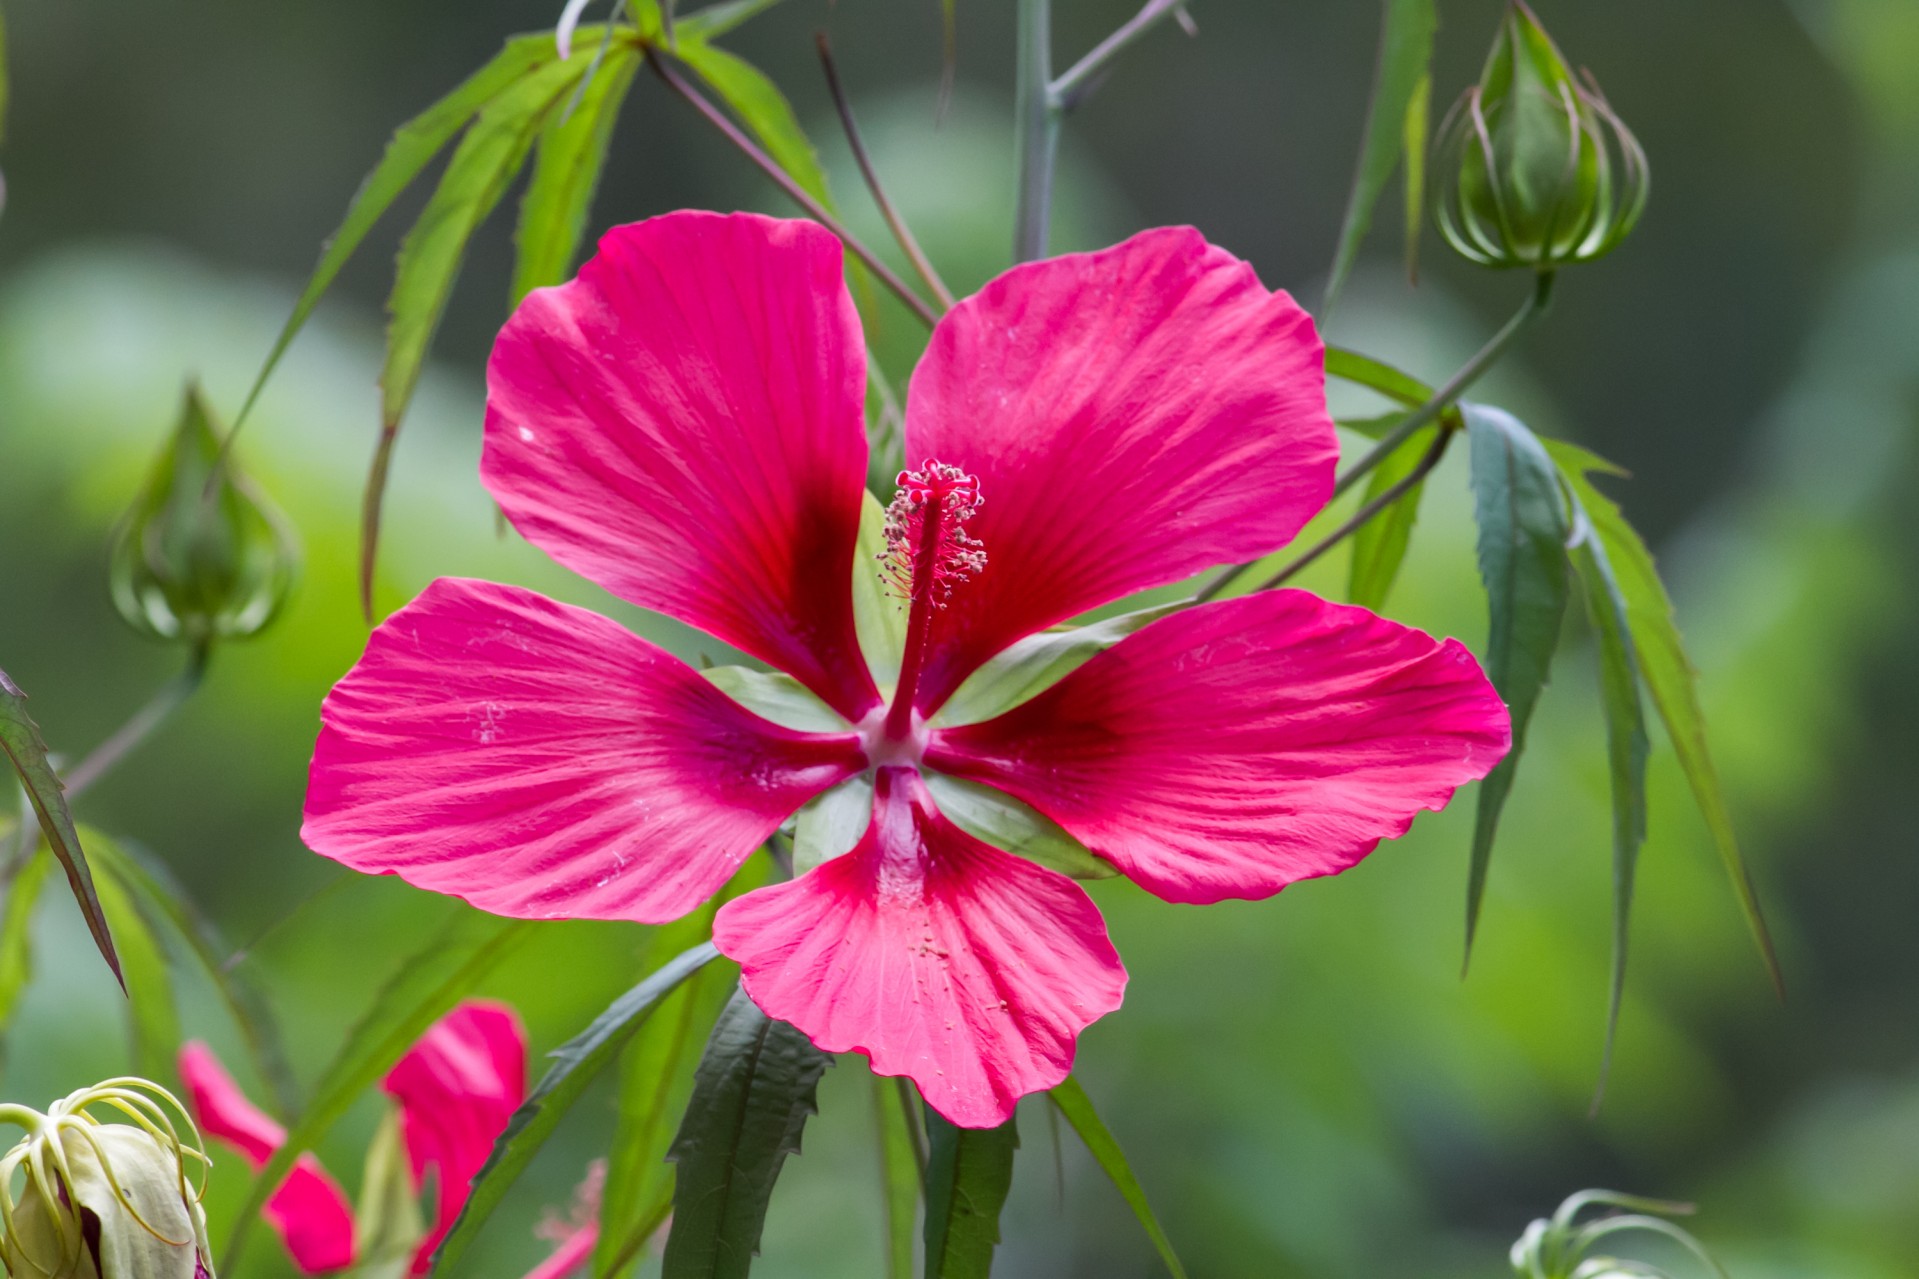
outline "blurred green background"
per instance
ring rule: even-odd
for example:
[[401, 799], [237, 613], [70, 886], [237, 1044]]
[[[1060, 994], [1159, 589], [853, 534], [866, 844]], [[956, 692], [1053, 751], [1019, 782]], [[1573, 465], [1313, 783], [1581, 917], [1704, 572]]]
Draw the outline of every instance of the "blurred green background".
[[[1603, 1026], [1611, 906], [1605, 769], [1589, 645], [1577, 634], [1561, 652], [1501, 839], [1472, 976], [1458, 978], [1469, 806], [1427, 819], [1352, 872], [1261, 903], [1176, 909], [1112, 881], [1092, 887], [1133, 974], [1126, 1007], [1085, 1034], [1078, 1071], [1132, 1157], [1195, 1276], [1341, 1279], [1493, 1277], [1525, 1222], [1587, 1184], [1698, 1201], [1698, 1231], [1741, 1279], [1909, 1279], [1919, 1273], [1919, 871], [1911, 840], [1919, 687], [1913, 647], [1919, 298], [1919, 10], [1910, 0], [1538, 0], [1535, 8], [1573, 60], [1591, 67], [1652, 158], [1655, 194], [1643, 226], [1612, 259], [1566, 273], [1551, 317], [1479, 390], [1545, 431], [1581, 440], [1635, 473], [1616, 493], [1659, 550], [1699, 665], [1718, 755], [1783, 955], [1791, 997], [1774, 1001], [1669, 752], [1657, 744], [1631, 976], [1610, 1097], [1589, 1119]], [[171, 673], [179, 655], [131, 637], [106, 602], [104, 546], [193, 374], [230, 415], [345, 202], [391, 132], [517, 32], [552, 22], [559, 0], [5, 0], [15, 98], [0, 164], [0, 655], [56, 750], [84, 754]], [[358, 1009], [448, 908], [393, 882], [349, 879], [299, 846], [297, 820], [318, 702], [365, 642], [352, 591], [356, 503], [375, 428], [381, 302], [411, 198], [362, 254], [269, 388], [241, 456], [298, 525], [308, 558], [298, 599], [266, 638], [220, 652], [205, 690], [142, 751], [81, 802], [84, 821], [145, 845], [176, 868], [272, 994], [302, 1069], [316, 1071]], [[1329, 262], [1371, 79], [1376, 5], [1193, 0], [1197, 40], [1168, 25], [1140, 45], [1066, 129], [1057, 250], [1106, 244], [1144, 225], [1189, 221], [1312, 305]], [[970, 288], [1006, 264], [1011, 216], [1010, 3], [959, 0], [956, 88], [942, 113], [939, 0], [789, 0], [727, 41], [781, 80], [821, 146], [854, 223], [881, 238], [829, 118], [811, 33], [829, 29], [888, 183], [952, 283]], [[476, 473], [484, 355], [506, 307], [511, 215], [498, 216], [475, 248], [396, 459], [378, 601], [390, 610], [440, 573], [500, 577], [604, 608], [690, 657], [701, 639], [617, 604], [496, 530]], [[843, 1059], [774, 1201], [759, 1274], [833, 1278], [881, 1273], [877, 1172], [864, 1067]], [[1404, 283], [1391, 202], [1330, 333], [1436, 380], [1459, 364], [1517, 301], [1525, 281], [1467, 269], [1429, 235], [1419, 287]], [[38, 969], [0, 1065], [3, 1095], [34, 1104], [131, 1064], [116, 995], [63, 895], [51, 891], [35, 922]], [[1031, 1106], [999, 1274], [1116, 1279], [1161, 1273], [1112, 1187]], [[600, 226], [682, 206], [782, 208], [776, 194], [647, 76], [628, 102], [594, 218]], [[645, 929], [552, 924], [487, 987], [518, 1005], [543, 1053], [630, 983]], [[1433, 484], [1392, 614], [1480, 646], [1485, 634], [1460, 457]], [[589, 1098], [496, 1219], [474, 1274], [516, 1276], [544, 1251], [531, 1230], [544, 1205], [562, 1205], [606, 1134], [609, 1098]], [[1497, 0], [1444, 0], [1436, 83], [1441, 107], [1477, 73]], [[1132, 0], [1056, 0], [1061, 65], [1133, 12]], [[377, 1112], [369, 1101], [322, 1148], [350, 1185]], [[238, 1054], [213, 999], [189, 981], [186, 1028]], [[898, 370], [918, 339], [900, 313], [882, 309], [872, 336]], [[216, 1230], [246, 1180], [230, 1157], [215, 1179]], [[285, 1272], [261, 1239], [244, 1275]], [[1337, 593], [1344, 573], [1331, 564], [1311, 585]]]

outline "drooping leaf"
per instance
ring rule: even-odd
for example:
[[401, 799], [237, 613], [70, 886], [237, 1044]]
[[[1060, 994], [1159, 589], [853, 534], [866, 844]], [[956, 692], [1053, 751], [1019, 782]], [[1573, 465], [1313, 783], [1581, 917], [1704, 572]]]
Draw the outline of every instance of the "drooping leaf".
[[1186, 1279], [1186, 1272], [1150, 1205], [1143, 1190], [1117, 1142], [1099, 1116], [1090, 1099], [1075, 1077], [1069, 1075], [1064, 1082], [1050, 1091], [1050, 1099], [1072, 1126], [1096, 1161], [1112, 1181], [1153, 1243], [1174, 1279]]
[[773, 160], [803, 189], [830, 210], [833, 206], [822, 165], [789, 102], [774, 82], [750, 63], [681, 29], [674, 52], [713, 91]]
[[95, 847], [95, 859], [111, 870], [151, 918], [165, 919], [173, 934], [200, 965], [239, 1030], [257, 1072], [269, 1084], [280, 1112], [290, 1114], [298, 1110], [298, 1089], [272, 1009], [243, 969], [229, 962], [226, 947], [215, 926], [201, 913], [164, 863], [144, 852], [136, 843], [109, 840]]
[[371, 616], [371, 585], [387, 471], [395, 441], [473, 234], [502, 198], [527, 157], [548, 116], [585, 71], [591, 56], [583, 51], [564, 61], [547, 62], [521, 77], [483, 106], [460, 142], [425, 209], [402, 242], [388, 308], [390, 320], [381, 378], [382, 427], [363, 501], [360, 581], [363, 611]]
[[1647, 831], [1646, 778], [1648, 747], [1638, 665], [1635, 657], [1626, 603], [1604, 545], [1600, 542], [1582, 501], [1569, 489], [1575, 531], [1570, 560], [1577, 571], [1596, 640], [1602, 704], [1606, 726], [1613, 815], [1614, 879], [1614, 935], [1606, 1037], [1594, 1107], [1602, 1100], [1609, 1075], [1623, 997], [1629, 941], [1629, 924], [1637, 859]]
[[616, 1056], [666, 996], [719, 955], [709, 942], [701, 942], [675, 957], [618, 998], [582, 1032], [550, 1054], [552, 1064], [498, 1137], [488, 1160], [471, 1182], [471, 1193], [455, 1225], [434, 1254], [434, 1269], [449, 1274], [477, 1237], [492, 1212], [587, 1087]]
[[1434, 391], [1423, 382], [1377, 359], [1347, 349], [1328, 345], [1325, 351], [1325, 375], [1367, 387], [1407, 407], [1416, 407], [1426, 402]]
[[0, 912], [0, 1033], [4, 1033], [32, 976], [31, 916], [54, 865], [51, 855], [34, 847], [7, 883], [4, 910]]
[[312, 1148], [361, 1094], [374, 1085], [430, 1026], [532, 934], [531, 922], [505, 919], [460, 907], [424, 949], [406, 958], [347, 1035], [314, 1086], [311, 1103], [290, 1127], [285, 1143], [256, 1177], [250, 1196], [237, 1215], [219, 1270], [232, 1273], [259, 1212], [299, 1155]]
[[794, 875], [801, 875], [834, 858], [852, 851], [871, 823], [874, 800], [874, 783], [871, 776], [862, 774], [835, 785], [806, 803], [798, 812], [793, 842]]
[[1094, 657], [1155, 620], [1184, 608], [1186, 600], [1133, 611], [1084, 626], [1046, 631], [1023, 638], [990, 659], [965, 680], [933, 719], [940, 726], [971, 724], [990, 719], [1038, 694]]
[[1488, 594], [1490, 614], [1486, 672], [1511, 711], [1513, 748], [1481, 784], [1472, 850], [1467, 902], [1466, 951], [1469, 960], [1499, 816], [1511, 789], [1531, 715], [1548, 678], [1551, 658], [1559, 640], [1569, 593], [1567, 549], [1570, 523], [1554, 464], [1532, 432], [1510, 414], [1490, 406], [1461, 403], [1471, 451], [1471, 476], [1478, 530], [1479, 569]]
[[925, 1171], [916, 1148], [908, 1102], [899, 1080], [870, 1074], [880, 1157], [886, 1215], [886, 1237], [887, 1279], [913, 1279], [915, 1217], [924, 1186]]
[[862, 651], [876, 681], [885, 692], [897, 684], [905, 642], [908, 614], [904, 603], [883, 578], [880, 563], [886, 552], [885, 530], [886, 510], [869, 490], [863, 494], [861, 520], [853, 567], [853, 606], [856, 630]]
[[771, 1192], [787, 1155], [798, 1153], [804, 1122], [816, 1109], [817, 1080], [832, 1060], [791, 1026], [768, 1018], [742, 991], [736, 992], [719, 1017], [696, 1073], [694, 1092], [668, 1156], [676, 1166], [673, 1219], [665, 1250], [662, 1279], [744, 1279], [757, 1251]]
[[[1373, 211], [1405, 149], [1408, 116], [1417, 101], [1421, 82], [1427, 80], [1437, 22], [1434, 0], [1383, 0], [1382, 28], [1372, 92], [1358, 162], [1321, 311], [1330, 310], [1349, 273], [1372, 220]], [[1417, 204], [1408, 211], [1416, 218]]]
[[19, 777], [46, 840], [65, 871], [71, 890], [100, 952], [124, 990], [125, 980], [82, 846], [67, 804], [64, 788], [47, 759], [48, 750], [26, 708], [26, 695], [0, 670], [0, 748]]
[[397, 130], [381, 158], [352, 199], [342, 223], [324, 247], [320, 260], [254, 381], [234, 426], [238, 430], [281, 358], [348, 261], [393, 202], [489, 101], [542, 65], [558, 60], [552, 35], [543, 33], [510, 39], [500, 53], [442, 99]]
[[112, 842], [91, 827], [84, 832], [88, 846], [94, 850], [94, 864], [101, 903], [114, 930], [126, 978], [133, 1056], [138, 1074], [164, 1084], [173, 1081], [175, 1055], [182, 1038], [169, 958], [160, 934], [162, 922], [118, 872], [123, 860], [104, 853]]
[[850, 727], [845, 719], [796, 679], [781, 672], [765, 672], [739, 666], [716, 666], [700, 671], [701, 675], [741, 705], [763, 718], [785, 727], [805, 732], [848, 732]]
[[355, 1213], [355, 1245], [357, 1256], [352, 1279], [404, 1279], [411, 1271], [415, 1252], [427, 1231], [413, 1182], [398, 1109], [388, 1109], [367, 1151]]
[[[1352, 603], [1376, 610], [1383, 607], [1409, 547], [1425, 482], [1421, 480], [1354, 533], [1349, 574], [1348, 598]], [[1419, 429], [1372, 470], [1363, 501], [1370, 504], [1412, 473], [1432, 449], [1437, 426]]]
[[1710, 751], [1695, 670], [1685, 651], [1673, 608], [1649, 550], [1615, 503], [1591, 484], [1590, 472], [1621, 474], [1611, 463], [1571, 444], [1551, 440], [1546, 444], [1586, 513], [1611, 564], [1624, 599], [1639, 668], [1705, 821], [1747, 924], [1776, 989], [1783, 993], [1783, 982], [1770, 933], [1734, 831], [1730, 813]]
[[925, 1279], [988, 1279], [1000, 1234], [998, 1220], [1011, 1186], [1014, 1156], [1019, 1144], [1016, 1118], [995, 1129], [961, 1129], [928, 1107], [924, 1112], [928, 1141], [925, 1227]]
[[1077, 879], [1103, 879], [1118, 875], [1117, 868], [1084, 846], [1065, 829], [1020, 800], [981, 784], [929, 771], [923, 777], [941, 812], [966, 832], [983, 841]]
[[617, 118], [643, 56], [638, 44], [624, 41], [613, 43], [570, 111], [552, 113], [541, 133], [531, 178], [521, 202], [517, 238], [517, 258], [512, 296], [515, 306], [530, 290], [563, 282], [575, 264]]
[[1420, 77], [1407, 104], [1402, 127], [1402, 147], [1404, 163], [1404, 259], [1409, 282], [1417, 283], [1420, 239], [1424, 218], [1426, 165], [1430, 139], [1431, 74], [1429, 70]]
[[[644, 1023], [622, 1055], [618, 1120], [610, 1149], [593, 1273], [601, 1279], [626, 1272], [671, 1210], [674, 1175], [666, 1156], [675, 1118], [689, 1098], [703, 1030], [710, 1025], [733, 982], [733, 972], [726, 964], [705, 966], [670, 993]], [[651, 947], [657, 953], [676, 954], [710, 935], [714, 904], [657, 931]]]

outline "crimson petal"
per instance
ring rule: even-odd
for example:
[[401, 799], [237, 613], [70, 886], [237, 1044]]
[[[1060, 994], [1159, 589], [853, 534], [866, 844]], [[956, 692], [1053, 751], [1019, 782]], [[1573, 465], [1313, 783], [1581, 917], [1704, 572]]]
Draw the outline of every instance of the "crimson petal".
[[889, 767], [878, 774], [873, 821], [858, 847], [790, 882], [756, 891], [723, 906], [715, 921], [714, 942], [741, 965], [745, 990], [768, 1015], [795, 1025], [824, 1051], [866, 1053], [877, 1074], [911, 1076], [928, 1103], [958, 1126], [993, 1127], [1007, 1120], [1022, 1095], [1056, 1086], [1070, 1072], [1078, 1032], [1121, 1003], [1126, 975], [1094, 904], [1072, 880], [968, 837], [938, 812], [916, 772]]
[[501, 331], [490, 362], [482, 479], [519, 531], [553, 558], [635, 604], [670, 614], [793, 674], [848, 718], [856, 720], [879, 700], [854, 634], [850, 587], [868, 453], [863, 425], [864, 347], [857, 313], [843, 283], [841, 247], [833, 235], [811, 222], [684, 211], [610, 230], [574, 282], [530, 294]]
[[855, 737], [785, 730], [746, 711], [679, 660], [596, 614], [515, 587], [442, 578], [376, 629], [361, 660], [327, 697], [310, 774], [303, 839], [315, 851], [367, 873], [395, 873], [416, 886], [454, 895], [493, 913], [530, 918], [596, 918], [662, 922], [684, 915], [713, 893], [789, 814], [818, 792], [865, 766]]
[[1083, 665], [1031, 700], [985, 723], [935, 731], [926, 759], [930, 766], [1007, 791], [1038, 809], [1162, 899], [1192, 903], [1269, 896], [1295, 880], [1339, 872], [1363, 858], [1382, 839], [1403, 835], [1419, 810], [1442, 808], [1457, 788], [1488, 773], [1509, 748], [1508, 711], [1467, 649], [1358, 609], [1289, 589], [1205, 605], [1156, 621]]
[[1329, 499], [1338, 444], [1325, 402], [1322, 345], [1310, 317], [1285, 293], [1265, 290], [1248, 264], [1209, 244], [1190, 227], [1147, 231], [1111, 249], [1021, 265], [1000, 276], [943, 317], [911, 382], [904, 431], [909, 466], [934, 457], [979, 477], [983, 506], [966, 530], [983, 541], [987, 565], [976, 581], [955, 592], [935, 631], [940, 646], [923, 678], [918, 705], [929, 716], [974, 668], [1016, 639], [1116, 598], [1187, 577], [1214, 564], [1252, 560], [1283, 546]]

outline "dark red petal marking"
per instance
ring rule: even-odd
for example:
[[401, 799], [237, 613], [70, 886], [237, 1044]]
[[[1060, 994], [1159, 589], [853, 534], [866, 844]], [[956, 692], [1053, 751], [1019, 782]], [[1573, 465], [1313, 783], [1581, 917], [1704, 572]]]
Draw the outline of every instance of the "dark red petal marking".
[[1403, 834], [1419, 810], [1443, 808], [1457, 787], [1487, 774], [1509, 749], [1508, 711], [1469, 652], [1455, 640], [1441, 641], [1358, 608], [1328, 603], [1302, 591], [1277, 591], [1201, 606], [1155, 621], [996, 720], [933, 732], [925, 759], [934, 768], [1000, 788], [1031, 804], [1152, 892], [1168, 900], [1194, 903], [1267, 896], [1300, 879], [1339, 872], [1363, 858], [1380, 840]]

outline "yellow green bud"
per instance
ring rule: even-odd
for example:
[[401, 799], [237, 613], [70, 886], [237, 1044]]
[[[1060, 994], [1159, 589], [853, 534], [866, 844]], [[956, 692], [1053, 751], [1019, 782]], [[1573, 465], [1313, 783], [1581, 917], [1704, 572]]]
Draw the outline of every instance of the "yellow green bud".
[[110, 554], [109, 583], [116, 610], [131, 627], [149, 637], [205, 644], [220, 638], [244, 638], [258, 633], [277, 615], [291, 591], [298, 561], [297, 549], [286, 521], [239, 471], [230, 453], [222, 460], [223, 436], [198, 385], [186, 389], [180, 416], [141, 493], [117, 529]]
[[1495, 267], [1527, 266], [1542, 272], [1600, 257], [1625, 239], [1643, 211], [1650, 185], [1646, 157], [1635, 137], [1613, 111], [1589, 71], [1576, 75], [1523, 0], [1510, 0], [1479, 83], [1467, 89], [1438, 129], [1435, 216], [1441, 234], [1454, 249], [1478, 264]]

